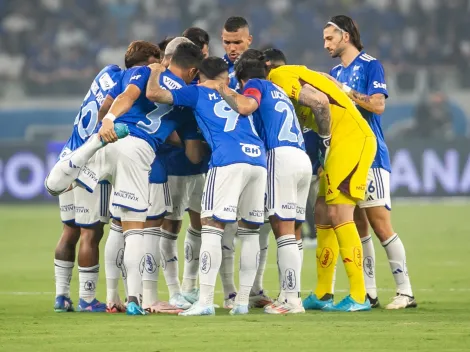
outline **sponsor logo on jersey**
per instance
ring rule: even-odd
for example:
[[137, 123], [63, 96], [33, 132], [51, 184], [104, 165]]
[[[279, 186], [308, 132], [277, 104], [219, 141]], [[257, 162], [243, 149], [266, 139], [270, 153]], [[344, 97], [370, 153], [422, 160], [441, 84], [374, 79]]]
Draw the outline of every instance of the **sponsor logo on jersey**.
[[90, 89], [92, 90], [90, 91], [94, 94], [92, 95], [96, 95], [99, 89], [99, 88], [98, 84], [94, 81], [93, 82]]
[[379, 88], [383, 89], [387, 89], [387, 87], [386, 83], [381, 83], [377, 81], [374, 81], [373, 84], [374, 88], [378, 89]]
[[[98, 80], [102, 90], [107, 91], [111, 89], [116, 83], [115, 83], [107, 72], [105, 72]], [[94, 93], [95, 95], [97, 94], [95, 93]]]
[[130, 81], [135, 80], [141, 79], [139, 78], [143, 75], [133, 75], [135, 76], [131, 76]]
[[242, 151], [247, 155], [251, 157], [258, 157], [261, 155], [261, 151], [259, 146], [255, 145], [249, 144], [240, 143]]
[[165, 76], [164, 78], [163, 76], [163, 84], [170, 90], [181, 89], [182, 87], [182, 85], [169, 77]]

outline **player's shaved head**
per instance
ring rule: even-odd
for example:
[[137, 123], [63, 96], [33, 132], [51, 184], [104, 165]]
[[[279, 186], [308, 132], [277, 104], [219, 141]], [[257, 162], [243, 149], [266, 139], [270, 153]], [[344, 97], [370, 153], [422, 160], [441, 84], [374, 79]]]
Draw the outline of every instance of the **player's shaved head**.
[[209, 46], [210, 38], [208, 33], [204, 30], [198, 27], [190, 27], [183, 32], [183, 36], [189, 39], [201, 49], [205, 57], [209, 57]]
[[250, 35], [248, 22], [242, 17], [230, 17], [225, 23], [223, 28], [222, 35], [223, 46], [230, 61], [234, 62], [242, 53], [248, 49], [252, 42], [252, 36]]
[[285, 65], [287, 64], [287, 60], [286, 57], [282, 51], [278, 49], [273, 48], [269, 48], [269, 49], [264, 50], [263, 54], [265, 55], [267, 64], [271, 69], [274, 68]]
[[219, 79], [228, 81], [228, 64], [221, 58], [212, 56], [214, 57], [209, 57], [203, 60], [200, 66], [199, 72], [201, 79], [201, 81]]
[[340, 57], [347, 48], [353, 46], [360, 52], [363, 48], [359, 30], [355, 22], [350, 17], [343, 15], [336, 16], [333, 16], [324, 27], [323, 35], [324, 39], [324, 46], [333, 58]]
[[130, 68], [134, 66], [142, 65], [146, 65], [158, 62], [160, 58], [160, 50], [158, 46], [152, 43], [145, 41], [133, 41], [129, 45], [125, 54], [125, 60], [124, 58], [126, 68]]

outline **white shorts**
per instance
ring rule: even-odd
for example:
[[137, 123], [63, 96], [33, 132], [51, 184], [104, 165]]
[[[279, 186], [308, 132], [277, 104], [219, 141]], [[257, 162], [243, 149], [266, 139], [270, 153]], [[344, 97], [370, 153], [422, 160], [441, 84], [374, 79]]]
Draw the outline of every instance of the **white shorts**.
[[64, 193], [59, 196], [59, 200], [61, 217], [62, 222], [68, 224], [74, 224], [81, 227], [90, 227], [100, 223], [108, 223], [110, 218], [109, 209], [109, 203], [112, 187], [110, 184], [99, 184], [99, 191], [91, 193], [80, 187], [76, 187], [71, 191]]
[[282, 220], [290, 221], [294, 220], [300, 222], [305, 221], [305, 213], [312, 175], [312, 166], [309, 157], [303, 150], [293, 147], [279, 147], [268, 151], [267, 156], [268, 175], [267, 188], [266, 206], [269, 216], [275, 215]]
[[194, 175], [196, 179], [194, 188], [191, 194], [190, 195], [188, 208], [193, 211], [197, 213], [201, 213], [202, 210], [201, 205], [202, 199], [202, 195], [204, 191], [205, 182], [206, 174], [201, 174], [199, 175]]
[[371, 168], [368, 173], [367, 181], [366, 185], [365, 200], [358, 202], [358, 206], [361, 208], [380, 207], [384, 207], [391, 211], [390, 181], [390, 174], [387, 170], [380, 168]]
[[170, 212], [173, 210], [171, 192], [167, 182], [163, 183], [149, 183], [149, 207], [147, 211], [147, 220], [153, 220], [158, 219]]
[[131, 136], [129, 136], [107, 145], [96, 153], [81, 170], [79, 175], [77, 181], [81, 186], [91, 192], [95, 189], [98, 181], [105, 179], [111, 182], [113, 186], [113, 194], [111, 200], [113, 217], [119, 218], [123, 221], [139, 221], [144, 222], [146, 219], [146, 214], [149, 204], [149, 174], [155, 154], [152, 148], [145, 140]]
[[229, 223], [234, 222], [239, 218], [247, 222], [260, 225], [264, 223], [264, 193], [266, 185], [267, 175], [266, 168], [259, 166], [255, 166], [243, 163], [237, 163], [225, 166], [211, 168], [207, 175], [201, 204], [202, 206], [201, 218], [211, 217], [216, 220]]
[[193, 192], [196, 185], [197, 180], [200, 175], [177, 176], [169, 175], [168, 180], [173, 205], [171, 213], [164, 217], [170, 220], [182, 220], [184, 213], [188, 209], [191, 195]]

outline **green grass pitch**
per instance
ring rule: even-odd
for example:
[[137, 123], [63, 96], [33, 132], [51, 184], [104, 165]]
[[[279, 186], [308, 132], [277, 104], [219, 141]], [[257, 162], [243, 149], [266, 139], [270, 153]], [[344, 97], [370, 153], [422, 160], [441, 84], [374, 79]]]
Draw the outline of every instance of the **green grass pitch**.
[[[408, 256], [408, 266], [419, 307], [413, 310], [397, 311], [376, 310], [363, 313], [333, 313], [311, 312], [296, 316], [267, 316], [260, 310], [252, 310], [248, 316], [232, 317], [220, 308], [215, 317], [144, 316], [140, 317], [83, 313], [53, 313], [54, 291], [53, 250], [61, 232], [58, 206], [42, 205], [0, 206], [0, 351], [124, 351], [160, 351], [296, 351], [470, 351], [470, 251], [468, 218], [470, 206], [465, 204], [455, 205], [437, 203], [425, 205], [424, 204], [396, 205], [393, 214], [394, 225], [405, 244]], [[375, 240], [377, 259], [377, 280], [381, 302], [386, 303], [394, 294], [394, 284], [384, 252]], [[315, 250], [306, 250], [302, 277], [303, 297], [315, 286]], [[265, 287], [273, 296], [277, 293], [276, 248], [272, 239], [265, 279]], [[344, 297], [347, 287], [344, 269], [339, 265], [336, 300]], [[75, 266], [72, 289], [72, 299], [78, 303], [78, 278]], [[98, 289], [98, 299], [105, 299], [104, 264]], [[160, 297], [167, 298], [165, 282], [161, 274], [159, 284]], [[221, 286], [218, 282], [216, 302], [222, 304]], [[182, 256], [182, 237], [180, 243], [180, 259]]]

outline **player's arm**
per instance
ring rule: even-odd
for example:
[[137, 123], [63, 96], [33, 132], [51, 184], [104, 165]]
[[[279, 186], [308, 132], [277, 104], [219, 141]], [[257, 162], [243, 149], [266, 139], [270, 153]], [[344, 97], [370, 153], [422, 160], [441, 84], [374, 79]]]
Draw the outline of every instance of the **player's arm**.
[[147, 84], [146, 95], [147, 99], [154, 102], [165, 104], [173, 104], [173, 96], [170, 91], [162, 88], [160, 84], [160, 77], [161, 73], [165, 71], [166, 69], [163, 65], [159, 64], [152, 64], [148, 66], [151, 70], [150, 77]]
[[260, 100], [261, 94], [256, 94], [257, 98], [251, 94], [245, 94], [248, 90], [246, 88], [243, 95], [240, 94], [231, 89], [226, 83], [214, 80], [210, 80], [200, 84], [205, 87], [216, 90], [232, 109], [242, 115], [248, 116], [258, 109]]
[[98, 120], [99, 122], [102, 121], [106, 114], [108, 113], [111, 106], [114, 101], [114, 98], [109, 94], [108, 94], [105, 99], [102, 105], [99, 110], [98, 115]]
[[180, 147], [184, 147], [184, 145], [181, 139], [176, 131], [173, 131], [168, 137], [165, 142], [166, 143], [175, 146]]
[[202, 161], [204, 156], [209, 153], [208, 152], [208, 147], [206, 143], [200, 140], [195, 139], [193, 140], [186, 140], [185, 143], [185, 153], [187, 158], [194, 164], [198, 164]]

